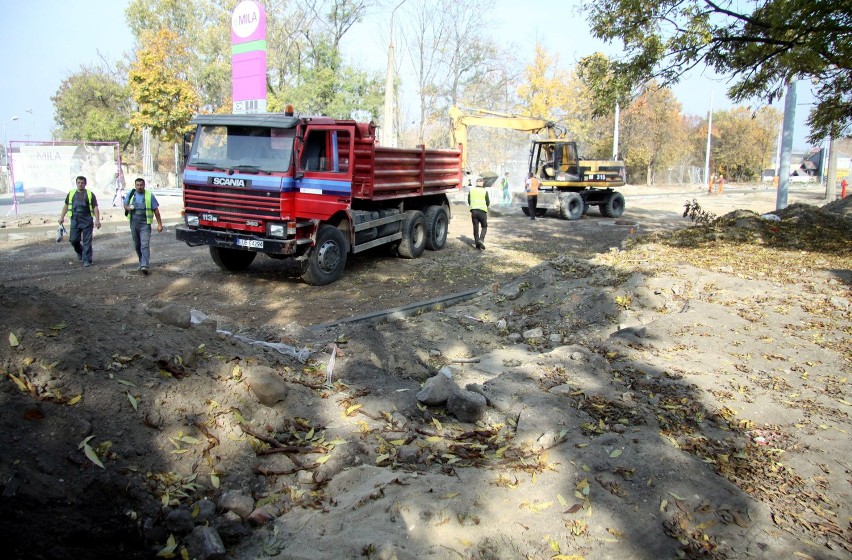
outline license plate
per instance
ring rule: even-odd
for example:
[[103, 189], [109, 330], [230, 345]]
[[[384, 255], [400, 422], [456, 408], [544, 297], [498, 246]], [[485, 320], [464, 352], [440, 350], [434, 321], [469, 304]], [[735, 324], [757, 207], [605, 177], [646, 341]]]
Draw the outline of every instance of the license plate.
[[263, 249], [265, 243], [261, 240], [244, 239], [238, 238], [236, 241], [237, 246], [245, 247], [248, 248]]

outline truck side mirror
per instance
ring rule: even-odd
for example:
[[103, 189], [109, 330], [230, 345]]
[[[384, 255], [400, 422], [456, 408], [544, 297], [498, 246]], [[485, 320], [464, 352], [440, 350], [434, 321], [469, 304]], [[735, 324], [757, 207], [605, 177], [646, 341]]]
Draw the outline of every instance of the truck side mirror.
[[188, 159], [194, 138], [195, 133], [196, 132], [193, 131], [184, 133], [183, 138], [183, 156], [185, 162]]

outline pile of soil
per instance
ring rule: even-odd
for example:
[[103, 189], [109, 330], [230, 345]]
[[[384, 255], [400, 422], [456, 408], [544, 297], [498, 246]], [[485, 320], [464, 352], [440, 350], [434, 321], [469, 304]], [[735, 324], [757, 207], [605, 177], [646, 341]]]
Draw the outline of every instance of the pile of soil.
[[[821, 207], [793, 205], [773, 219], [742, 210], [696, 224], [676, 213], [650, 212], [638, 205], [617, 222], [590, 215], [576, 222], [538, 219], [532, 227], [517, 209], [492, 210], [486, 252], [474, 251], [463, 206], [456, 207], [447, 248], [410, 262], [375, 254], [351, 261], [341, 282], [322, 288], [306, 286], [275, 261], [260, 262], [240, 276], [218, 271], [204, 252], [155, 235], [152, 275], [139, 277], [125, 232], [96, 236], [95, 268], [81, 269], [67, 246], [42, 239], [5, 240], [0, 255], [0, 448], [0, 537], [13, 558], [320, 558], [715, 558], [768, 557], [847, 558], [852, 550], [850, 480], [850, 297], [852, 246], [846, 203]], [[433, 301], [420, 312], [361, 317], [365, 313], [478, 289], [450, 305]]]

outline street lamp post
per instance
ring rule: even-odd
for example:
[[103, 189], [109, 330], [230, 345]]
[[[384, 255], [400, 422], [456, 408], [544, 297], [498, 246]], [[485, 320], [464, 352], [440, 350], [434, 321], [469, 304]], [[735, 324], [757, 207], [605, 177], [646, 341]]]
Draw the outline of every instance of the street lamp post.
[[[11, 170], [10, 169], [9, 153], [10, 154], [8, 145], [7, 126], [7, 121], [4, 120], [4, 142], [3, 147], [7, 171]], [[18, 204], [14, 184], [10, 184], [13, 195], [13, 202], [12, 206], [6, 216], [13, 214], [13, 211], [16, 216], [18, 212]], [[15, 121], [20, 118], [17, 116], [12, 116], [10, 120]], [[11, 175], [9, 172], [9, 176], [11, 179]]]
[[384, 98], [384, 109], [382, 139], [383, 144], [390, 147], [396, 147], [397, 143], [393, 123], [394, 105], [393, 101], [394, 81], [394, 56], [393, 33], [393, 22], [395, 11], [407, 0], [401, 0], [394, 8], [391, 13], [390, 30], [390, 35], [387, 72], [386, 77], [386, 86]]
[[26, 111], [24, 112], [29, 113], [31, 122], [31, 132], [30, 139], [31, 141], [35, 141], [34, 127], [34, 116], [33, 111], [30, 107], [24, 110]]

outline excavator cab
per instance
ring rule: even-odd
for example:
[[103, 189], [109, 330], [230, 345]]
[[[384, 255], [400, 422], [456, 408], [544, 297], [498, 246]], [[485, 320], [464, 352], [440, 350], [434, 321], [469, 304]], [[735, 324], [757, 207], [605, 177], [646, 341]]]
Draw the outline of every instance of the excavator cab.
[[576, 143], [556, 140], [538, 140], [533, 142], [531, 153], [530, 170], [544, 181], [575, 181], [579, 179], [579, 159], [577, 153]]

